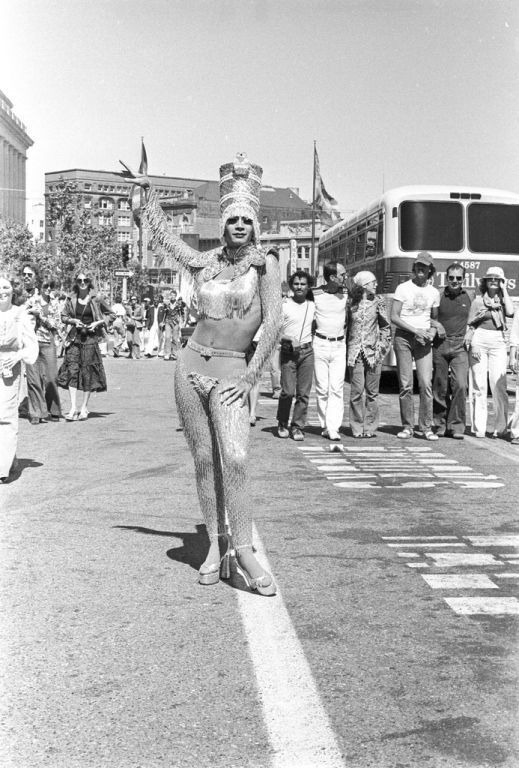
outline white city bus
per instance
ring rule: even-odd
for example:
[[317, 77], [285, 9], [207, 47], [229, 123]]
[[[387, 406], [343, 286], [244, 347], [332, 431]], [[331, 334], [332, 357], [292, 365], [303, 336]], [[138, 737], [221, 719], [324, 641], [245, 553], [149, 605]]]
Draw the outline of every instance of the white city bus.
[[499, 264], [504, 270], [510, 295], [515, 302], [519, 302], [519, 194], [494, 189], [451, 186], [407, 186], [390, 190], [355, 215], [334, 225], [320, 236], [318, 256], [319, 274], [325, 262], [338, 261], [344, 265], [351, 278], [360, 270], [370, 270], [376, 275], [379, 292], [391, 299], [398, 284], [410, 278], [414, 258], [419, 251], [426, 250], [433, 256], [437, 271], [433, 283], [440, 289], [446, 285], [446, 268], [454, 261], [461, 263], [466, 269], [465, 285], [472, 295], [476, 292], [479, 280], [491, 265]]

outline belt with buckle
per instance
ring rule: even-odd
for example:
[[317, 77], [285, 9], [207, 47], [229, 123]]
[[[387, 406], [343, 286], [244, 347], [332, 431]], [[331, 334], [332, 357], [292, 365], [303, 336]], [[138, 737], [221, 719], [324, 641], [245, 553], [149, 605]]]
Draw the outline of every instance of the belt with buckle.
[[330, 341], [332, 342], [337, 341], [341, 341], [345, 338], [344, 335], [337, 337], [328, 337], [317, 332], [315, 332], [315, 336], [316, 336], [321, 339]]

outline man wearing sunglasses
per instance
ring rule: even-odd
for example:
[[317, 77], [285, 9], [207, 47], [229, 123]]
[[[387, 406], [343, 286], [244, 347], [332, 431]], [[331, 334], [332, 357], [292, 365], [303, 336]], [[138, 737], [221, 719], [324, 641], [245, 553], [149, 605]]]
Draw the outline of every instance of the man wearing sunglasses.
[[449, 436], [458, 440], [463, 439], [465, 429], [469, 360], [464, 344], [464, 340], [471, 300], [464, 288], [465, 268], [456, 261], [448, 267], [446, 273], [446, 286], [441, 295], [437, 321], [437, 334], [433, 350], [434, 375], [433, 380], [433, 402], [434, 422], [439, 436]]

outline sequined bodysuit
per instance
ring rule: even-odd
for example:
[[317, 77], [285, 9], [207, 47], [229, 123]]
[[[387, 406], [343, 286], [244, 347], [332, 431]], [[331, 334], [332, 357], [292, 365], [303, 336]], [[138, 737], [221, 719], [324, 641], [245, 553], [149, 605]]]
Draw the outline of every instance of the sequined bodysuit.
[[[236, 401], [229, 405], [221, 402], [220, 388], [242, 381], [251, 386], [258, 380], [277, 340], [281, 317], [281, 296], [278, 264], [276, 252], [267, 252], [253, 244], [242, 246], [231, 256], [224, 246], [202, 254], [195, 250], [170, 231], [156, 194], [152, 191], [144, 209], [144, 215], [155, 239], [194, 280], [199, 321], [192, 338], [207, 350], [207, 354], [185, 347], [178, 361], [175, 372], [175, 397], [185, 436], [194, 459], [199, 500], [210, 539], [225, 531], [225, 512], [228, 518], [235, 546], [248, 546], [252, 540], [252, 524], [249, 509], [244, 496], [249, 420], [248, 409]], [[263, 332], [255, 352], [247, 365], [243, 356], [219, 357], [218, 350], [225, 349], [240, 353], [248, 347], [262, 322]]]

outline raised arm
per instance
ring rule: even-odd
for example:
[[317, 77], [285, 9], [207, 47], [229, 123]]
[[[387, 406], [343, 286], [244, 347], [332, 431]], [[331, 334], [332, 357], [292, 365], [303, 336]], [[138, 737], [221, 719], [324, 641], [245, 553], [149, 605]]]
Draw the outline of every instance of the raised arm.
[[159, 243], [178, 264], [182, 268], [190, 272], [197, 271], [190, 265], [194, 258], [199, 257], [199, 252], [188, 245], [179, 237], [169, 230], [166, 217], [160, 205], [158, 196], [155, 190], [150, 187], [147, 195], [147, 199], [143, 211], [143, 215], [149, 226], [154, 239]]
[[[145, 204], [140, 214], [144, 216], [151, 230], [153, 237], [184, 270], [192, 272], [194, 268], [190, 265], [194, 258], [199, 257], [199, 252], [189, 246], [179, 237], [169, 230], [166, 217], [160, 205], [158, 195], [151, 185], [150, 179], [146, 176], [136, 174], [124, 163], [120, 161], [125, 170], [122, 174], [125, 178], [130, 179], [135, 186], [143, 190], [145, 197]], [[133, 188], [129, 198], [131, 199], [133, 192]]]

